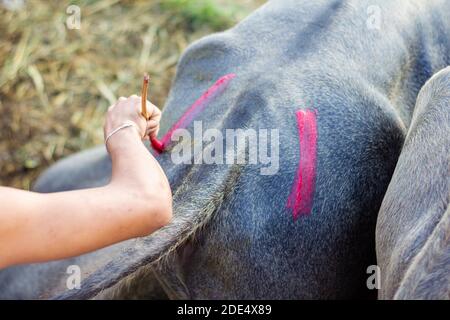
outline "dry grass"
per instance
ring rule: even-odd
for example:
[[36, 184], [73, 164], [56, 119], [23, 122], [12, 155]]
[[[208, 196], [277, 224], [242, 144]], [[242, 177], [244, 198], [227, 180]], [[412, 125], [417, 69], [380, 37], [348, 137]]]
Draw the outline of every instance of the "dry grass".
[[103, 116], [108, 106], [121, 96], [127, 96], [139, 92], [143, 71], [149, 72], [151, 78], [150, 97], [155, 104], [162, 106], [169, 89], [180, 54], [189, 43], [204, 35], [233, 25], [260, 4], [262, 0], [233, 1], [207, 0], [148, 0], [136, 1], [102, 0], [70, 1], [81, 7], [81, 30], [69, 30], [66, 26], [68, 1], [27, 0], [25, 7], [17, 11], [10, 11], [0, 5], [0, 172], [0, 185], [8, 185], [28, 189], [38, 174], [52, 163], [62, 157], [102, 142]]

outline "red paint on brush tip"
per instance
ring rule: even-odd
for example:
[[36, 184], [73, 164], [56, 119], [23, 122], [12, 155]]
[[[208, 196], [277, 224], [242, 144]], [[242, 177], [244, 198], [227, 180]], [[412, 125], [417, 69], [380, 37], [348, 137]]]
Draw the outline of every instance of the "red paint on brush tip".
[[313, 199], [315, 190], [316, 168], [317, 146], [317, 131], [316, 112], [311, 110], [301, 110], [296, 113], [300, 151], [300, 157], [297, 171], [294, 183], [290, 195], [289, 195], [286, 207], [292, 209], [293, 217], [295, 221], [299, 216], [310, 215], [313, 204]]
[[151, 139], [150, 137], [151, 146], [152, 144], [153, 149], [159, 153], [163, 152], [164, 149], [162, 144], [156, 137], [152, 137]]
[[158, 152], [163, 152], [164, 150], [171, 141], [171, 137], [175, 130], [180, 129], [186, 128], [203, 109], [221, 92], [236, 75], [234, 74], [227, 74], [219, 79], [206, 91], [201, 95], [202, 96], [193, 103], [181, 117], [169, 130], [159, 141], [157, 138], [152, 138], [151, 141], [152, 147]]

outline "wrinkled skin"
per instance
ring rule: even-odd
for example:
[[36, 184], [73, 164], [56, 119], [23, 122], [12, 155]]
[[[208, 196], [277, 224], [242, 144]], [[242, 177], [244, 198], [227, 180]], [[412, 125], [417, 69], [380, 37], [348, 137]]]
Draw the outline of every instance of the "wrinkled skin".
[[[170, 150], [158, 156], [158, 160], [168, 175], [174, 195], [174, 220], [170, 225], [148, 237], [129, 241], [72, 260], [11, 268], [0, 273], [0, 297], [5, 298], [211, 298], [237, 299], [254, 298], [278, 299], [303, 298], [376, 298], [377, 290], [367, 290], [367, 266], [376, 264], [375, 233], [378, 212], [392, 176], [413, 116], [416, 97], [420, 89], [432, 75], [449, 64], [450, 26], [449, 1], [298, 1], [278, 0], [269, 2], [231, 30], [209, 36], [191, 45], [183, 55], [163, 115], [161, 133], [165, 132], [200, 95], [218, 78], [232, 72], [237, 74], [225, 91], [198, 116], [205, 128], [227, 129], [231, 128], [278, 129], [280, 137], [280, 170], [276, 175], [262, 176], [259, 170], [262, 165], [175, 165], [170, 157]], [[295, 221], [286, 206], [299, 161], [299, 145], [295, 112], [303, 108], [317, 109], [318, 136], [316, 185], [312, 213]], [[107, 183], [110, 175], [110, 160], [102, 146], [63, 160], [51, 168], [37, 182], [36, 191], [47, 192], [97, 186]], [[80, 265], [83, 275], [81, 290], [67, 290], [65, 284], [67, 278], [66, 269], [71, 264]], [[375, 4], [380, 8], [382, 21], [379, 29], [367, 28], [368, 7]], [[378, 248], [391, 248], [383, 235], [383, 224], [379, 224]], [[383, 267], [392, 258], [383, 256]], [[425, 140], [419, 147], [424, 148], [429, 141]]]
[[450, 66], [432, 77], [421, 90], [416, 105], [412, 121], [392, 179], [380, 209], [377, 225], [376, 239], [378, 263], [381, 270], [381, 289], [378, 296], [383, 299], [450, 299], [450, 171]]

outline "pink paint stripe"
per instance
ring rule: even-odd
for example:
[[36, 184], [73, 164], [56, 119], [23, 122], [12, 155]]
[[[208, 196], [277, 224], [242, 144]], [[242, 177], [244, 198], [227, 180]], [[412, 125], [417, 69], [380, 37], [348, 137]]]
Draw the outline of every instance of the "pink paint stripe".
[[216, 81], [207, 91], [202, 94], [200, 98], [195, 101], [193, 105], [190, 106], [181, 117], [169, 130], [162, 138], [160, 142], [157, 138], [152, 138], [151, 142], [154, 149], [159, 152], [163, 151], [171, 141], [171, 137], [175, 130], [187, 127], [194, 119], [209, 103], [213, 99], [219, 94], [220, 94], [230, 81], [232, 79], [237, 75], [234, 74], [227, 74]]
[[317, 133], [316, 112], [311, 110], [301, 110], [296, 113], [296, 117], [298, 126], [298, 130], [300, 150], [300, 158], [295, 180], [290, 195], [289, 195], [286, 207], [291, 208], [294, 220], [301, 216], [310, 214], [313, 204], [313, 200], [315, 189], [317, 146]]

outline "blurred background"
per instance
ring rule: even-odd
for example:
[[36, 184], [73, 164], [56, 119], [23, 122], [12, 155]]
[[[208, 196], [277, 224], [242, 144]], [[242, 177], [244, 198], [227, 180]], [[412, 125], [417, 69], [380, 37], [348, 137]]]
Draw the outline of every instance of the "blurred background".
[[29, 189], [38, 175], [51, 164], [60, 158], [103, 142], [103, 121], [107, 107], [115, 102], [118, 97], [140, 93], [143, 72], [148, 72], [151, 78], [149, 96], [153, 103], [162, 108], [169, 90], [179, 57], [188, 44], [205, 35], [231, 27], [263, 3], [263, 0], [143, 0], [139, 1], [115, 0], [87, 0], [81, 1], [41, 0], [0, 0], [0, 185]]

